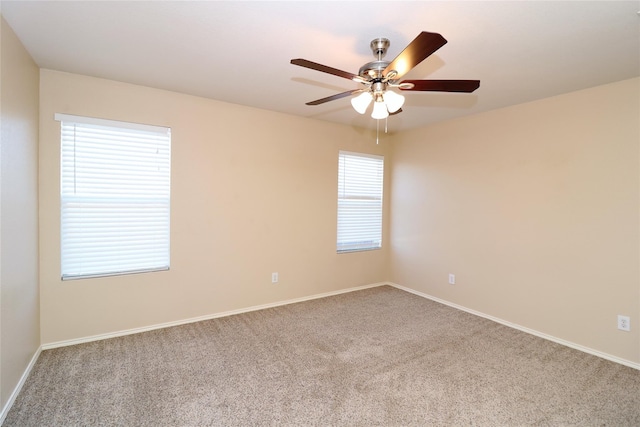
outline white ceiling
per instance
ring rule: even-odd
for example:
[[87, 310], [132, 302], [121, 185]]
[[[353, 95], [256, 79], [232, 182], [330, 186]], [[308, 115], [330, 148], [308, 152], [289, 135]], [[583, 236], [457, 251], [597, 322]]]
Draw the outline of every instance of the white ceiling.
[[474, 94], [418, 92], [403, 92], [407, 99], [403, 112], [388, 119], [389, 132], [404, 130], [447, 119], [516, 104], [625, 79], [640, 76], [640, 1], [374, 1], [339, 2], [335, 1], [151, 1], [87, 1], [0, 1], [3, 16], [40, 67], [121, 81], [191, 94], [258, 108], [369, 128], [375, 127], [375, 119], [355, 113], [347, 97], [317, 106], [305, 106], [305, 102], [360, 87], [356, 82], [289, 64], [292, 58], [302, 58], [357, 74], [360, 66], [374, 59], [368, 44], [377, 36], [392, 40], [386, 59], [391, 60], [422, 31], [441, 33], [449, 42], [403, 77], [410, 79], [481, 79], [481, 86]]

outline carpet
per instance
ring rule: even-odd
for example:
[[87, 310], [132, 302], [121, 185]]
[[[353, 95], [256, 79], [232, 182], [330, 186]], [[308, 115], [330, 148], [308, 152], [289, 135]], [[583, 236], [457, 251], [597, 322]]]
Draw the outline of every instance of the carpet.
[[640, 372], [388, 286], [380, 286], [351, 293], [111, 339], [43, 351], [2, 426], [472, 426], [640, 426]]

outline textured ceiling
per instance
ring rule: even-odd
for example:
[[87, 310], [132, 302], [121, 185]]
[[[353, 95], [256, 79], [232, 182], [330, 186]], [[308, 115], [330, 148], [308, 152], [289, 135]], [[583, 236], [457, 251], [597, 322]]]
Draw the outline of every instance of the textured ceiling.
[[392, 40], [386, 59], [391, 60], [422, 31], [441, 33], [449, 42], [403, 77], [409, 79], [480, 79], [481, 87], [473, 94], [403, 92], [407, 99], [403, 112], [388, 119], [389, 132], [397, 131], [625, 79], [640, 76], [640, 1], [509, 1], [445, 1], [375, 2], [299, 1], [295, 2], [207, 1], [153, 1], [69, 1], [65, 2], [1, 1], [1, 13], [40, 67], [166, 89], [253, 107], [368, 128], [375, 128], [375, 119], [354, 112], [347, 97], [318, 106], [305, 106], [305, 102], [360, 87], [356, 82], [289, 64], [292, 58], [303, 58], [357, 74], [359, 67], [373, 59], [368, 43], [377, 36]]

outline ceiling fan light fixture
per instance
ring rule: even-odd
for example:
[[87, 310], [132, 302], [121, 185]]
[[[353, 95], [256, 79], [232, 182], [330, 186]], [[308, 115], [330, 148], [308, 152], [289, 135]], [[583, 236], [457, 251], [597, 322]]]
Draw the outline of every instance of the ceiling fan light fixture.
[[364, 114], [366, 111], [373, 98], [370, 92], [366, 91], [355, 97], [351, 99], [352, 107], [360, 114]]
[[386, 104], [389, 113], [394, 113], [398, 111], [403, 105], [405, 100], [404, 96], [389, 90], [384, 93], [384, 101]]
[[392, 61], [383, 60], [390, 43], [388, 39], [381, 38], [375, 39], [371, 42], [370, 46], [376, 60], [363, 65], [356, 74], [348, 72], [300, 58], [290, 60], [292, 64], [354, 81], [365, 86], [365, 88], [347, 91], [306, 103], [306, 105], [319, 105], [334, 100], [350, 97], [353, 108], [360, 114], [365, 114], [369, 106], [373, 102], [373, 110], [371, 117], [377, 120], [385, 119], [391, 114], [396, 114], [402, 111], [405, 98], [396, 91], [390, 90], [396, 88], [401, 92], [407, 91], [422, 92], [454, 92], [471, 93], [480, 87], [480, 80], [407, 80], [401, 81], [404, 75], [448, 42], [441, 34], [422, 31]]
[[377, 101], [375, 103], [374, 101], [373, 113], [372, 111], [371, 117], [377, 120], [384, 119], [388, 117], [389, 115], [385, 102], [381, 102]]

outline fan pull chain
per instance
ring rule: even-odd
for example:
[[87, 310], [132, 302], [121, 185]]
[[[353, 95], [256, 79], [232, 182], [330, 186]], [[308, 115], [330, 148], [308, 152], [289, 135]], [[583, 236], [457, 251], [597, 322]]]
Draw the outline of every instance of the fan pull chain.
[[377, 127], [376, 134], [376, 143], [378, 146], [379, 142], [379, 120], [376, 120]]

